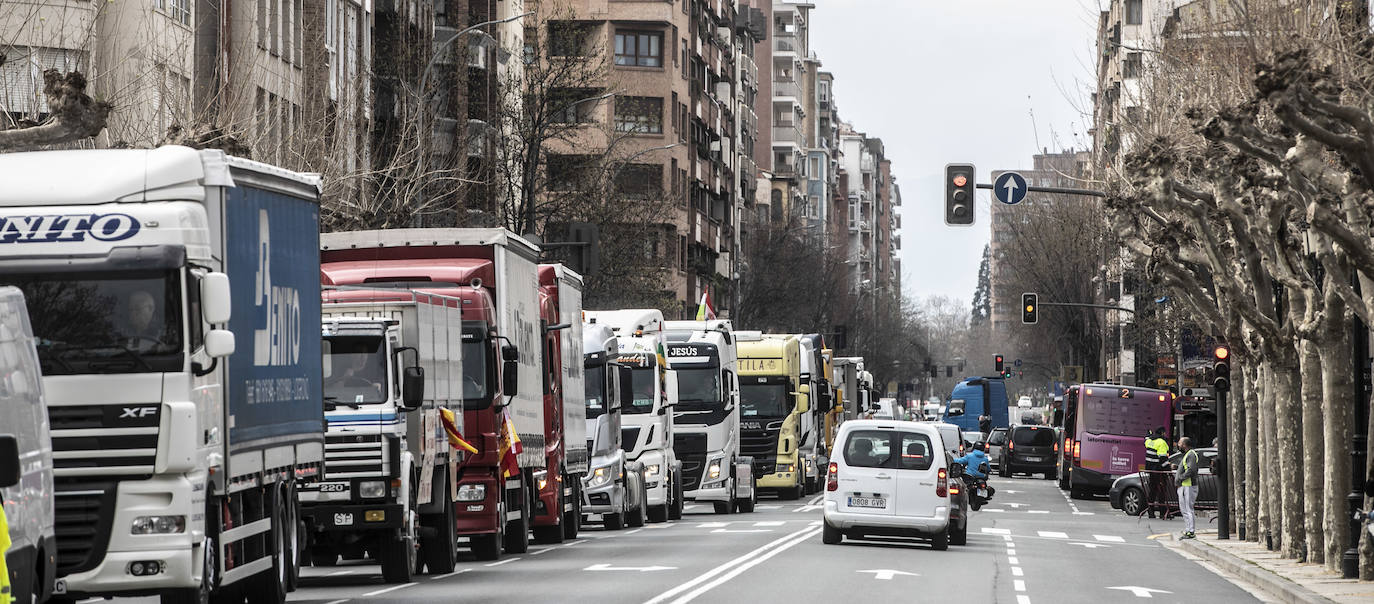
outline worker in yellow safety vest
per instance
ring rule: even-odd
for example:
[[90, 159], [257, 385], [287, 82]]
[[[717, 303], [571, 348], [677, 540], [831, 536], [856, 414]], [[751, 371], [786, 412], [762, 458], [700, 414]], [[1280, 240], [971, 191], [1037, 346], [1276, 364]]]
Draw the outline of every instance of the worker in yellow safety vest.
[[1175, 473], [1180, 511], [1184, 519], [1185, 529], [1181, 538], [1186, 539], [1195, 538], [1194, 529], [1194, 506], [1198, 491], [1196, 483], [1198, 472], [1198, 454], [1193, 448], [1191, 438], [1183, 437], [1178, 440], [1178, 448], [1183, 452], [1183, 456]]
[[4, 511], [3, 502], [0, 502], [0, 604], [11, 604], [14, 600], [10, 583], [10, 579], [5, 558], [5, 555], [9, 548], [11, 543], [7, 521]]
[[1145, 440], [1145, 468], [1149, 480], [1146, 486], [1147, 492], [1147, 511], [1150, 518], [1154, 518], [1157, 510], [1161, 518], [1166, 517], [1168, 508], [1166, 494], [1167, 484], [1166, 475], [1167, 469], [1166, 464], [1169, 454], [1169, 448], [1165, 437], [1165, 428], [1161, 426], [1148, 434]]

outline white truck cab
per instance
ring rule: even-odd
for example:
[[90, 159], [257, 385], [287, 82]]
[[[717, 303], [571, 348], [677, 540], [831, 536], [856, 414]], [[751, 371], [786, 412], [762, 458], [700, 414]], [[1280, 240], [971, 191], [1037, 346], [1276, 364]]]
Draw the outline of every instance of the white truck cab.
[[619, 348], [617, 339], [609, 326], [585, 322], [582, 330], [584, 358], [584, 384], [586, 411], [586, 431], [590, 458], [589, 471], [583, 479], [582, 515], [600, 515], [604, 528], [615, 531], [623, 528], [627, 520], [641, 527], [645, 518], [645, 497], [643, 465], [628, 460], [622, 440], [622, 409], [633, 404], [631, 368], [618, 364]]
[[11, 586], [17, 604], [41, 602], [47, 598], [54, 583], [56, 567], [56, 547], [53, 488], [53, 461], [47, 413], [41, 383], [41, 374], [23, 294], [16, 287], [0, 287], [0, 377], [0, 444], [0, 498], [8, 524], [10, 548], [0, 552], [13, 579]]

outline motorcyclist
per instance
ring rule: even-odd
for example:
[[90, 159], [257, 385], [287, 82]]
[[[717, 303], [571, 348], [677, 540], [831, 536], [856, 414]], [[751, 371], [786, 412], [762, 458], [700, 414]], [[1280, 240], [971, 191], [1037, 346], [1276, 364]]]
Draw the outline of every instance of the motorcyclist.
[[964, 464], [964, 475], [983, 481], [987, 476], [987, 469], [990, 465], [987, 457], [983, 450], [984, 444], [980, 443], [976, 445], [966, 441], [963, 448], [968, 452], [961, 456], [954, 458], [954, 462]]

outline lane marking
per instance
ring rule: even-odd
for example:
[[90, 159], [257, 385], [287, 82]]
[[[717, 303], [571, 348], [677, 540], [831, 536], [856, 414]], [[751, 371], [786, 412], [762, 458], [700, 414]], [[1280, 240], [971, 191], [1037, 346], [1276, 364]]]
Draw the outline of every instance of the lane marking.
[[808, 502], [807, 505], [818, 505], [822, 501], [825, 496], [826, 495], [822, 494], [818, 495]]
[[1007, 551], [1007, 555], [1010, 556], [1015, 556], [1016, 554], [1016, 550], [1010, 547]]
[[364, 593], [362, 597], [372, 597], [383, 594], [392, 592], [419, 584], [417, 583], [405, 583], [370, 592]]
[[[351, 600], [345, 599], [339, 599], [341, 600], [330, 601], [332, 602], [328, 602], [325, 604], [343, 604], [350, 601]], [[94, 600], [88, 600], [91, 601], [96, 601]], [[88, 602], [86, 601], [81, 601], [84, 602]]]
[[989, 508], [985, 509], [980, 511], [982, 511], [998, 513], [1002, 513], [1007, 512], [1007, 510], [995, 508]]
[[624, 535], [628, 535], [637, 533], [643, 530], [643, 528], [637, 528], [632, 530], [621, 533]]
[[752, 526], [760, 527], [764, 527], [769, 526], [774, 527], [783, 525], [787, 522], [783, 521], [761, 521], [759, 522], [755, 522]]
[[1050, 531], [1038, 531], [1037, 533], [1040, 537], [1045, 538], [1064, 539], [1068, 539], [1068, 535], [1062, 532]]
[[988, 527], [983, 527], [980, 531], [985, 534], [1010, 535], [1011, 530], [1007, 529]]
[[1032, 514], [1048, 514], [1051, 513], [1047, 510], [1028, 510], [1027, 513]]
[[1030, 598], [1026, 595], [1017, 595], [1017, 604], [1030, 604]]
[[697, 528], [720, 528], [727, 527], [731, 522], [707, 522], [705, 523], [700, 523]]
[[704, 584], [678, 599], [673, 601], [673, 604], [686, 604], [702, 594], [738, 576], [747, 570], [760, 564], [794, 546], [819, 534], [820, 530], [808, 528], [808, 532], [732, 570], [723, 575]]
[[823, 521], [817, 520], [819, 521], [813, 521], [808, 525], [814, 527], [823, 525]]
[[1019, 565], [1019, 561], [1017, 557], [1015, 556], [1009, 556], [1008, 559], [1010, 565]]
[[[730, 578], [729, 573], [733, 572], [738, 573], [759, 562], [765, 560], [764, 556], [787, 549], [820, 532], [816, 527], [807, 527], [786, 535], [737, 557], [714, 568], [645, 602], [645, 604], [659, 604], [700, 586], [708, 589]], [[686, 602], [700, 594], [699, 592], [693, 591], [677, 601]], [[712, 583], [718, 576], [723, 577]]]
[[781, 509], [782, 505], [757, 505], [755, 510], [770, 510]]
[[1120, 543], [1124, 543], [1125, 539], [1119, 536], [1107, 535], [1097, 535], [1093, 535], [1096, 540], [1106, 542]]
[[1014, 590], [1018, 592], [1022, 592], [1026, 591], [1025, 584], [1024, 580], [1017, 579], [1013, 581]]
[[528, 552], [530, 556], [533, 556], [542, 554], [553, 550], [554, 548], [551, 546], [535, 551]]
[[1075, 511], [1074, 510], [1073, 515], [1084, 516], [1090, 515], [1094, 515], [1094, 513], [1092, 512], [1087, 512]]
[[808, 512], [822, 509], [823, 505], [809, 504], [797, 508], [793, 510], [793, 513]]
[[1023, 576], [1023, 571], [1021, 567], [1017, 566], [1011, 567], [1011, 571], [1013, 575], [1018, 577]]
[[520, 557], [512, 557], [514, 558], [509, 558], [499, 561], [491, 563], [486, 564], [483, 566], [489, 567], [493, 567], [498, 566], [517, 561], [521, 559]]
[[735, 529], [720, 528], [711, 530], [711, 533], [754, 533], [773, 532], [773, 529]]
[[468, 568], [464, 569], [456, 570], [452, 572], [432, 577], [430, 580], [435, 581], [446, 579], [454, 576], [472, 571], [474, 569]]

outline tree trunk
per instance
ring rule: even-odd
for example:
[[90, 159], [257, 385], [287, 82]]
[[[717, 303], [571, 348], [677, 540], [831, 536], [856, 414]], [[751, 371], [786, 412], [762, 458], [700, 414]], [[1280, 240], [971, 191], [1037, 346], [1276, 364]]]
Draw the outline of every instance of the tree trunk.
[[1247, 395], [1244, 397], [1246, 442], [1245, 490], [1247, 537], [1250, 541], [1261, 542], [1264, 529], [1261, 513], [1263, 506], [1260, 495], [1262, 482], [1259, 470], [1260, 448], [1259, 427], [1261, 423], [1261, 400], [1263, 389], [1257, 366], [1249, 366], [1244, 369]]
[[1245, 497], [1246, 489], [1245, 477], [1247, 460], [1249, 456], [1245, 454], [1247, 444], [1246, 439], [1245, 399], [1249, 394], [1249, 383], [1244, 379], [1245, 373], [1238, 373], [1232, 389], [1233, 398], [1228, 399], [1226, 412], [1228, 416], [1228, 437], [1227, 450], [1223, 452], [1232, 511], [1231, 517], [1235, 535], [1239, 536], [1241, 526], [1246, 526], [1245, 521], [1248, 510]]
[[[1374, 580], [1374, 537], [1366, 530], [1361, 530], [1360, 534], [1359, 559], [1359, 579], [1367, 581]], [[1374, 438], [1368, 438], [1366, 450], [1366, 464], [1365, 475], [1367, 480], [1372, 474], [1370, 469], [1374, 464]], [[1374, 436], [1374, 412], [1367, 412], [1366, 436]], [[1361, 500], [1363, 509], [1368, 509], [1370, 498], [1366, 497]], [[1371, 402], [1367, 399], [1359, 402], [1363, 405], [1367, 405]], [[1350, 488], [1348, 484], [1342, 490], [1348, 494]], [[1364, 333], [1363, 337], [1368, 337], [1368, 333]]]
[[1351, 351], [1348, 334], [1349, 320], [1344, 317], [1344, 306], [1337, 300], [1334, 306], [1328, 299], [1327, 313], [1335, 312], [1342, 320], [1328, 320], [1320, 349], [1322, 370], [1323, 402], [1323, 459], [1325, 463], [1323, 489], [1325, 548], [1325, 563], [1328, 570], [1339, 573], [1342, 554], [1348, 546], [1347, 496], [1350, 471], [1350, 443], [1353, 419], [1351, 405], [1353, 377], [1350, 373]]
[[1281, 539], [1281, 525], [1278, 502], [1279, 496], [1275, 482], [1277, 466], [1273, 444], [1275, 431], [1274, 384], [1273, 374], [1270, 361], [1263, 361], [1259, 369], [1258, 376], [1262, 388], [1258, 407], [1260, 417], [1258, 445], [1260, 489], [1260, 514], [1259, 523], [1262, 530], [1262, 541], [1269, 549], [1274, 550]]
[[1299, 386], [1298, 369], [1294, 352], [1290, 349], [1280, 352], [1286, 357], [1275, 364], [1274, 382], [1275, 386], [1274, 406], [1275, 442], [1274, 450], [1277, 458], [1277, 475], [1272, 484], [1280, 491], [1279, 510], [1283, 541], [1281, 550], [1285, 558], [1298, 559], [1302, 557], [1304, 545], [1303, 499], [1302, 448], [1298, 444], [1302, 435], [1302, 413]]
[[1319, 345], [1313, 340], [1304, 339], [1300, 343], [1301, 406], [1302, 422], [1303, 521], [1304, 543], [1303, 561], [1319, 564], [1325, 561], [1325, 546], [1323, 528], [1323, 473], [1324, 449], [1322, 412], [1324, 375], [1320, 368], [1325, 366], [1319, 355]]

